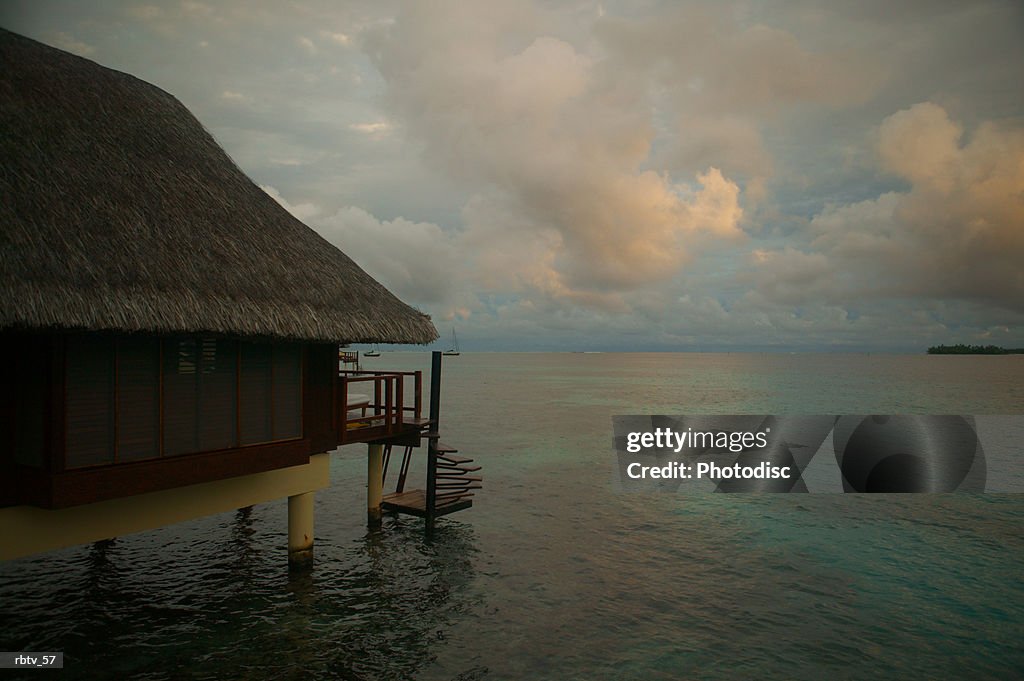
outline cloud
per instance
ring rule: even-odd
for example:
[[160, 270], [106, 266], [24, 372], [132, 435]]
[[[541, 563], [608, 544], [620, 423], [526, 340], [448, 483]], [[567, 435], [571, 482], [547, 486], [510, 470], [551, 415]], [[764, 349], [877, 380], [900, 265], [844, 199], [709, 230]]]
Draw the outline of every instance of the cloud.
[[164, 16], [164, 12], [160, 7], [153, 5], [133, 5], [126, 8], [126, 13], [133, 18], [144, 21], [152, 21], [160, 19]]
[[692, 3], [640, 17], [608, 17], [594, 24], [596, 33], [625, 67], [639, 73], [651, 73], [685, 109], [707, 113], [775, 112], [801, 102], [813, 102], [835, 106], [864, 101], [878, 85], [880, 74], [866, 70], [863, 57], [828, 47], [811, 50], [789, 30], [760, 23], [749, 24], [739, 20], [736, 7], [723, 3], [710, 4]]
[[815, 298], [829, 300], [834, 299], [835, 285], [835, 271], [827, 256], [821, 253], [808, 253], [789, 247], [779, 250], [755, 250], [751, 256], [752, 265], [756, 268], [757, 276], [753, 279], [759, 295], [776, 302], [788, 304], [799, 304]]
[[391, 131], [392, 125], [385, 121], [374, 121], [376, 122], [359, 123], [349, 124], [349, 129], [377, 139]]
[[68, 11], [57, 0], [37, 0], [5, 13], [8, 28], [94, 58], [155, 84], [184, 101], [246, 172], [298, 217], [326, 235], [388, 286], [438, 319], [459, 317], [459, 336], [486, 338], [502, 348], [532, 343], [574, 348], [584, 340], [620, 347], [715, 347], [751, 345], [929, 344], [990, 337], [1005, 345], [1024, 345], [1020, 194], [1022, 9], [1013, 3], [890, 3], [823, 4], [810, 2], [554, 3], [483, 0], [477, 3], [251, 2], [99, 3]]
[[710, 116], [692, 114], [680, 118], [678, 135], [672, 145], [672, 149], [665, 154], [664, 166], [675, 171], [695, 172], [711, 166], [724, 168], [743, 177], [764, 179], [770, 176], [774, 169], [773, 159], [765, 147], [762, 135], [756, 123], [743, 115], [729, 114]]
[[880, 127], [879, 153], [883, 168], [912, 182], [914, 186], [926, 190], [934, 190], [945, 194], [950, 192], [955, 184], [961, 158], [959, 142], [963, 134], [962, 127], [952, 122], [943, 108], [930, 102], [924, 102], [894, 114], [886, 119]]
[[394, 220], [380, 220], [362, 208], [347, 206], [329, 214], [313, 203], [291, 204], [273, 186], [260, 187], [294, 216], [314, 229], [342, 251], [404, 301], [420, 305], [432, 305], [443, 309], [448, 318], [458, 310], [466, 317], [469, 313], [454, 292], [466, 282], [461, 278], [455, 238], [433, 223], [413, 222], [400, 217]]
[[594, 31], [609, 54], [607, 61], [618, 77], [649, 84], [657, 94], [654, 101], [666, 132], [665, 146], [656, 159], [658, 166], [675, 173], [691, 174], [713, 166], [753, 189], [758, 200], [764, 197], [766, 181], [777, 168], [764, 135], [778, 135], [787, 114], [817, 109], [833, 110], [867, 101], [887, 78], [887, 66], [866, 55], [826, 45], [811, 46], [791, 31], [742, 16], [751, 9], [725, 3], [678, 3], [662, 11], [633, 16], [606, 17], [595, 23]]
[[80, 56], [87, 57], [94, 55], [97, 52], [95, 47], [76, 38], [68, 32], [61, 31], [53, 33], [49, 37], [49, 42], [53, 45], [61, 49], [71, 52]]
[[449, 315], [456, 305], [453, 294], [455, 285], [461, 282], [458, 273], [459, 257], [450, 238], [436, 224], [410, 221], [400, 217], [389, 221], [381, 221], [363, 209], [349, 206], [327, 216], [312, 217], [309, 223], [323, 236], [336, 245], [401, 299], [412, 304], [441, 306]]
[[295, 217], [301, 221], [305, 222], [312, 218], [320, 213], [320, 208], [311, 203], [292, 204], [285, 199], [275, 187], [262, 185], [259, 187], [270, 196]]
[[352, 41], [350, 36], [341, 32], [321, 31], [320, 34], [333, 42], [339, 45], [347, 47], [351, 45]]
[[390, 29], [378, 33], [371, 42], [375, 61], [387, 84], [386, 99], [416, 139], [425, 145], [425, 159], [477, 189], [465, 228], [467, 241], [480, 247], [476, 258], [491, 273], [497, 261], [511, 271], [504, 279], [551, 296], [569, 298], [582, 305], [607, 306], [622, 292], [672, 278], [692, 256], [691, 244], [710, 238], [734, 239], [740, 235], [739, 187], [715, 168], [703, 168], [695, 186], [676, 182], [667, 174], [644, 169], [655, 134], [650, 112], [642, 107], [649, 94], [611, 75], [603, 65], [562, 38], [530, 33], [540, 14], [513, 6], [493, 3], [446, 12], [409, 4]]
[[206, 19], [215, 14], [215, 10], [210, 5], [192, 0], [183, 0], [180, 5], [183, 14], [193, 17], [202, 19]]
[[[790, 250], [760, 255], [757, 280], [763, 291], [779, 300], [824, 298], [867, 294], [872, 297], [905, 298], [919, 297], [976, 300], [1008, 310], [1024, 311], [1024, 150], [1024, 125], [983, 121], [964, 144], [962, 126], [949, 118], [944, 108], [926, 101], [889, 116], [880, 124], [876, 138], [880, 168], [909, 183], [910, 189], [851, 204], [829, 205], [810, 221], [809, 254]], [[835, 279], [842, 279], [841, 285], [827, 290], [818, 286], [787, 288], [785, 276], [825, 275], [824, 257]]]

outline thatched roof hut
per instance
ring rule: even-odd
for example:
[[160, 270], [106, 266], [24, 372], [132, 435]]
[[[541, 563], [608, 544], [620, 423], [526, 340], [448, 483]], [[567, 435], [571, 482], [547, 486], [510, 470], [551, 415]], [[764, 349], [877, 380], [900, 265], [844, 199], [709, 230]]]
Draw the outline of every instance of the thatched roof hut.
[[430, 318], [401, 302], [344, 254], [281, 207], [244, 174], [190, 112], [170, 94], [139, 79], [0, 29], [0, 197], [0, 328], [209, 333], [342, 342], [427, 343], [438, 337]]

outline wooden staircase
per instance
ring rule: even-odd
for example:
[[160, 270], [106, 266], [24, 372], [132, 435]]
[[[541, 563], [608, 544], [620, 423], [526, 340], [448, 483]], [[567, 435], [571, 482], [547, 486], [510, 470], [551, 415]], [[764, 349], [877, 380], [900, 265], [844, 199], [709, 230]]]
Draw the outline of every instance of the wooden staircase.
[[[457, 449], [439, 442], [441, 394], [441, 375], [442, 353], [435, 350], [432, 354], [430, 390], [430, 416], [425, 419], [420, 417], [422, 404], [420, 395], [421, 373], [413, 373], [415, 401], [410, 418], [405, 418], [401, 379], [390, 389], [385, 381], [383, 393], [385, 405], [384, 414], [397, 413], [398, 428], [393, 427], [376, 440], [384, 446], [381, 486], [386, 483], [388, 468], [395, 445], [404, 448], [394, 493], [382, 495], [380, 508], [425, 518], [427, 531], [432, 530], [434, 518], [472, 507], [474, 491], [482, 488], [482, 477], [468, 475], [480, 471], [480, 466], [472, 466], [472, 459], [456, 456]], [[420, 447], [426, 441], [426, 488], [407, 490], [406, 486], [413, 449]], [[382, 391], [378, 388], [374, 399], [379, 406]], [[343, 394], [341, 404], [343, 408], [348, 408]], [[372, 380], [380, 382], [382, 377], [374, 376]], [[389, 416], [385, 416], [385, 423], [390, 424]]]
[[[436, 446], [436, 452], [434, 474], [434, 487], [437, 504], [443, 507], [474, 497], [473, 490], [482, 488], [482, 476], [470, 476], [466, 474], [481, 470], [481, 466], [471, 466], [473, 459], [455, 456], [456, 449], [438, 442]], [[468, 505], [472, 506], [472, 502], [468, 501]]]
[[[468, 475], [482, 470], [480, 465], [473, 466], [473, 459], [454, 455], [459, 450], [440, 442], [438, 434], [427, 430], [435, 424], [426, 420], [421, 437], [427, 441], [427, 458], [426, 489], [405, 490], [414, 445], [405, 445], [394, 493], [384, 495], [382, 502], [383, 509], [425, 518], [429, 521], [435, 518], [472, 507], [473, 490], [482, 489], [482, 477]], [[386, 444], [384, 450], [383, 473], [385, 485], [393, 448], [393, 444]]]

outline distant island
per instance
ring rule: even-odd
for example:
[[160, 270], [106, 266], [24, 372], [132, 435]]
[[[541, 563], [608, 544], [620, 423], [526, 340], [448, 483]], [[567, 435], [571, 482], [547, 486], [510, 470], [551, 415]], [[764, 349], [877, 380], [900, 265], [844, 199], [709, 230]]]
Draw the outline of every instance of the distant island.
[[994, 355], [1017, 354], [1024, 354], [1024, 348], [1008, 349], [993, 345], [972, 345], [958, 344], [956, 345], [942, 345], [929, 347], [927, 351], [930, 354], [975, 354]]

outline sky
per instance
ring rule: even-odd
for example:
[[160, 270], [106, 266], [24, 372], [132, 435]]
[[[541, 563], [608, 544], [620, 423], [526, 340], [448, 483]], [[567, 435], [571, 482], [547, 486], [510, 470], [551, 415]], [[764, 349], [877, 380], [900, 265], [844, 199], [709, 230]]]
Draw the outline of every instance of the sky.
[[962, 343], [1024, 347], [1024, 4], [998, 1], [722, 2], [285, 2], [281, 1], [73, 2], [0, 0], [0, 26], [152, 82], [182, 100], [254, 182], [408, 303], [431, 315], [444, 341], [455, 328], [463, 350], [922, 351], [931, 344]]

